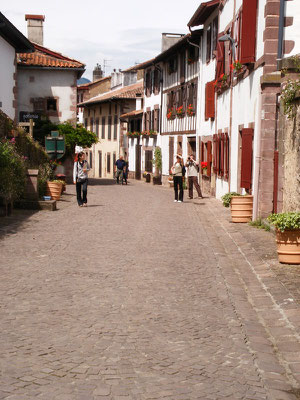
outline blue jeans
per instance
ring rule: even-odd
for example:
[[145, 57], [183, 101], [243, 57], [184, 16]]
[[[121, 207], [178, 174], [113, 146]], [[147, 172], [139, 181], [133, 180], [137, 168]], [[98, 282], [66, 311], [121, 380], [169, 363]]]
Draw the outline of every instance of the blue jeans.
[[[87, 202], [87, 189], [88, 181], [87, 179], [83, 182], [76, 182], [76, 187], [77, 199], [78, 205], [86, 204]], [[81, 193], [82, 191], [82, 195]]]

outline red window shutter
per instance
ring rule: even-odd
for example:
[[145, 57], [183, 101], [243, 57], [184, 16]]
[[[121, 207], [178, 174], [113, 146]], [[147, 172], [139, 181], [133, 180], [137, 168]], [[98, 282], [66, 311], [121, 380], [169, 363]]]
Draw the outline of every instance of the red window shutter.
[[242, 130], [242, 149], [241, 172], [241, 188], [250, 189], [252, 185], [252, 154], [253, 156], [252, 144], [254, 132], [254, 128], [246, 128]]
[[224, 133], [222, 133], [219, 135], [220, 145], [220, 175], [223, 176], [224, 176], [224, 157], [225, 141], [225, 137]]
[[241, 63], [246, 64], [255, 62], [256, 39], [257, 17], [257, 0], [243, 0], [242, 19], [242, 24], [241, 47]]
[[213, 81], [206, 83], [206, 93], [205, 112], [205, 119], [207, 120], [210, 118], [215, 118], [215, 90], [214, 81]]
[[213, 142], [209, 141], [207, 143], [207, 176], [211, 176], [211, 170], [212, 154], [212, 143]]
[[230, 150], [229, 143], [229, 138], [228, 133], [225, 133], [225, 167], [224, 165], [225, 170], [224, 173], [225, 179], [228, 179], [229, 175], [229, 148]]
[[225, 73], [224, 72], [224, 64], [225, 66], [224, 59], [225, 59], [224, 54], [224, 49], [225, 47], [224, 42], [219, 42], [218, 40], [217, 49], [217, 61], [216, 76], [216, 80], [220, 79], [221, 74]]
[[218, 142], [217, 140], [217, 136], [215, 133], [213, 136], [213, 170], [216, 175], [217, 173], [217, 146]]

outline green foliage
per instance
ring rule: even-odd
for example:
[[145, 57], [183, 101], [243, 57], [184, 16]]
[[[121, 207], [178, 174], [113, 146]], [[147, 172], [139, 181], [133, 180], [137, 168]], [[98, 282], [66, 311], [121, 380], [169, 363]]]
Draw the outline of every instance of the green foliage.
[[74, 153], [76, 145], [80, 146], [84, 148], [90, 148], [94, 144], [98, 142], [98, 138], [95, 133], [86, 130], [82, 124], [77, 124], [75, 129], [70, 123], [66, 122], [66, 123], [58, 125], [58, 129], [61, 135], [65, 135], [66, 145], [67, 151], [72, 154]]
[[152, 164], [156, 167], [159, 172], [163, 171], [162, 170], [162, 156], [161, 149], [160, 147], [156, 147], [154, 153], [154, 159], [152, 160]]
[[38, 192], [40, 197], [44, 196], [46, 193], [46, 182], [54, 178], [54, 171], [52, 167], [49, 163], [44, 163], [46, 164], [42, 164], [39, 168], [38, 181]]
[[240, 196], [240, 194], [235, 192], [230, 192], [221, 197], [223, 204], [224, 207], [229, 207], [231, 203], [231, 200], [233, 196]]
[[285, 85], [283, 90], [281, 94], [281, 98], [284, 109], [284, 113], [289, 119], [293, 119], [295, 117], [296, 113], [295, 98], [300, 89], [300, 82], [289, 79]]
[[270, 230], [270, 225], [266, 224], [265, 221], [260, 218], [254, 221], [250, 221], [249, 224], [251, 226], [255, 227], [259, 229], [263, 229], [269, 232]]
[[3, 141], [5, 142], [0, 142], [0, 197], [3, 198], [5, 203], [11, 202], [19, 198], [24, 193], [26, 182], [26, 171], [24, 161], [20, 155], [17, 152], [14, 144], [9, 143], [8, 141]]
[[268, 217], [269, 222], [275, 226], [279, 231], [283, 232], [286, 230], [293, 230], [300, 229], [300, 212], [290, 212], [286, 213], [271, 214]]
[[58, 126], [50, 121], [49, 119], [37, 119], [39, 120], [35, 121], [35, 125], [33, 131], [34, 139], [38, 141], [40, 145], [45, 146], [45, 137], [50, 135], [52, 130], [53, 131], [57, 131], [58, 130]]

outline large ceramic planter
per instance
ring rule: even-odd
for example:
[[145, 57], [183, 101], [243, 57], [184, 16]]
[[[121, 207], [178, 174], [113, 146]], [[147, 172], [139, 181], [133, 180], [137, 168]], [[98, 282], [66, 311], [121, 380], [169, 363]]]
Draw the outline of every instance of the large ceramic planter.
[[52, 200], [60, 200], [62, 189], [62, 183], [47, 181], [46, 190], [46, 194], [50, 196]]
[[252, 219], [253, 207], [253, 197], [252, 195], [249, 195], [245, 196], [233, 196], [231, 200], [231, 212], [232, 222], [237, 223], [246, 223], [251, 221]]
[[277, 230], [276, 233], [277, 250], [279, 262], [286, 264], [300, 264], [300, 228], [295, 230], [288, 230], [281, 232]]

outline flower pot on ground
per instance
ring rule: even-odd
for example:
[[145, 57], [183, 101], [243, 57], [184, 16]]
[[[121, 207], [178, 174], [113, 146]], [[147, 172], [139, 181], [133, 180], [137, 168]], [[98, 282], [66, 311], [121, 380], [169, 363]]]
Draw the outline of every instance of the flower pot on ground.
[[151, 175], [152, 174], [148, 173], [146, 175], [146, 183], [150, 183], [151, 181]]
[[277, 250], [278, 258], [280, 263], [289, 264], [293, 264], [300, 265], [300, 212], [289, 213], [271, 214], [267, 219], [276, 227], [276, 234]]
[[63, 184], [61, 181], [47, 181], [46, 186], [46, 194], [50, 196], [52, 200], [60, 200]]
[[252, 221], [253, 205], [253, 195], [241, 195], [235, 192], [230, 192], [222, 197], [223, 205], [227, 207], [231, 206], [231, 212], [232, 222], [237, 223], [244, 223]]

